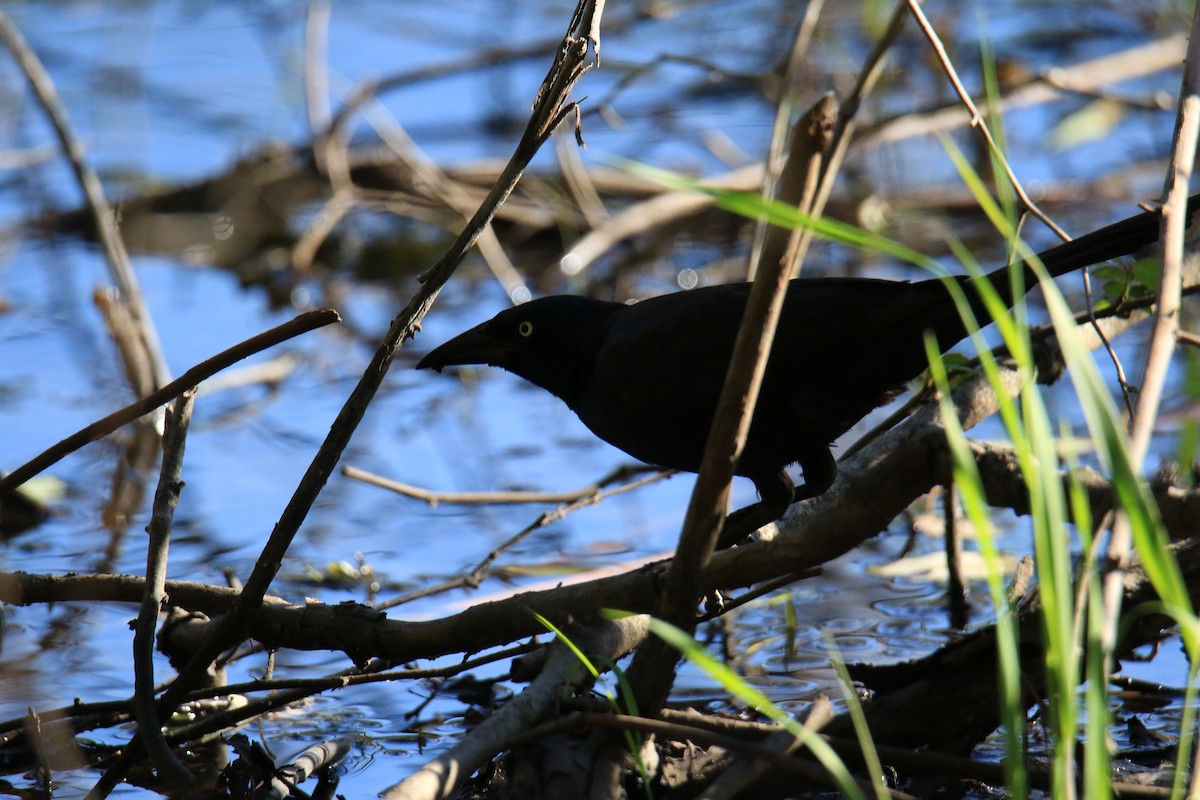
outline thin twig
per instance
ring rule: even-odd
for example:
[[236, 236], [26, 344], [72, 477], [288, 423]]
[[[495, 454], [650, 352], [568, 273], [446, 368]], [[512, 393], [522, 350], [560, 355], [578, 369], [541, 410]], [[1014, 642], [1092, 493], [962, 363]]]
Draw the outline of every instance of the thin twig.
[[607, 498], [635, 490], [672, 475], [674, 471], [661, 471], [645, 467], [655, 473], [639, 480], [628, 483], [606, 492], [598, 487], [568, 504], [543, 513], [526, 527], [492, 550], [474, 567], [466, 573], [442, 583], [412, 591], [385, 603], [376, 604], [375, 608], [386, 609], [424, 598], [460, 588], [477, 588], [489, 577], [492, 564], [502, 555], [532, 533], [562, 519], [577, 510], [597, 504]]
[[548, 503], [568, 503], [596, 496], [605, 487], [646, 472], [661, 472], [665, 476], [675, 473], [644, 465], [635, 464], [620, 466], [592, 484], [577, 489], [559, 492], [513, 491], [439, 492], [395, 481], [349, 465], [342, 467], [342, 474], [349, 478], [426, 502], [431, 508], [443, 503], [474, 505]]
[[[664, 191], [659, 187], [649, 198], [636, 203], [614, 214], [601, 225], [580, 238], [563, 255], [560, 262], [562, 270], [569, 275], [575, 275], [591, 265], [605, 253], [626, 239], [670, 225], [674, 221], [691, 216], [713, 205], [713, 199], [709, 195], [688, 191]], [[703, 185], [730, 189], [751, 190], [762, 181], [763, 165], [753, 164], [704, 181]]]
[[1181, 329], [1176, 331], [1176, 338], [1181, 343], [1193, 347], [1200, 347], [1200, 336]]
[[608, 210], [579, 154], [579, 149], [564, 136], [558, 141], [555, 151], [565, 185], [588, 226], [593, 229], [597, 227], [610, 217]]
[[[422, 66], [405, 72], [387, 76], [376, 81], [363, 83], [345, 101], [334, 117], [326, 134], [344, 128], [359, 110], [377, 96], [395, 90], [411, 87], [425, 82], [476, 71], [511, 62], [542, 58], [549, 51], [561, 46], [561, 39], [556, 38], [533, 42], [519, 47], [507, 48], [487, 47], [471, 55], [458, 55], [447, 61]], [[635, 10], [626, 17], [605, 22], [605, 29], [610, 33], [626, 30], [649, 17]]]
[[[531, 641], [444, 666], [418, 669], [392, 669], [390, 664], [372, 664], [362, 669], [354, 668], [315, 678], [277, 678], [198, 688], [189, 692], [185, 698], [188, 703], [250, 693], [300, 689], [307, 690], [311, 696], [321, 692], [383, 682], [451, 677], [495, 662], [528, 654], [544, 646], [541, 642]], [[75, 722], [83, 718], [131, 711], [133, 699], [88, 703], [77, 702], [70, 705], [42, 711], [38, 714], [40, 719], [69, 724], [72, 731], [93, 729], [97, 726]], [[28, 724], [28, 715], [0, 721], [0, 735], [21, 730]], [[122, 724], [126, 719], [113, 719], [113, 724]]]
[[[421, 276], [422, 289], [395, 318], [361, 378], [346, 401], [280, 517], [231, 610], [221, 618], [160, 701], [160, 708], [174, 708], [192, 685], [198, 682], [221, 651], [243, 639], [295, 536], [374, 397], [402, 343], [414, 335], [439, 292], [517, 184], [527, 165], [557, 126], [573, 112], [575, 105], [567, 100], [575, 83], [592, 67], [585, 62], [590, 48], [599, 48], [598, 27], [603, 4], [595, 0], [580, 0], [562, 43], [538, 93], [529, 124], [501, 176], [478, 210], [441, 259]], [[140, 755], [139, 739], [132, 739], [87, 796], [92, 800], [105, 798]]]
[[1129, 384], [1121, 361], [1111, 343], [1109, 338], [1099, 323], [1095, 310], [1093, 296], [1091, 276], [1086, 269], [1081, 272], [1084, 287], [1085, 309], [1092, 329], [1096, 335], [1101, 347], [1105, 349], [1111, 362], [1114, 366], [1115, 374], [1127, 410], [1131, 418], [1135, 413], [1133, 393]]
[[192, 772], [177, 759], [164, 738], [162, 726], [154, 700], [155, 691], [153, 661], [155, 632], [160, 614], [167, 597], [164, 587], [170, 536], [174, 513], [183, 485], [181, 478], [187, 433], [192, 413], [195, 391], [191, 388], [182, 394], [165, 416], [162, 468], [147, 531], [149, 535], [145, 592], [135, 628], [133, 647], [134, 677], [133, 709], [143, 743], [161, 777], [186, 789], [193, 784]]
[[315, 140], [321, 132], [329, 128], [332, 116], [329, 100], [328, 41], [331, 10], [329, 2], [313, 2], [309, 7], [306, 21], [305, 40], [304, 79], [306, 106], [310, 130]]
[[931, 45], [947, 77], [962, 103], [968, 110], [971, 116], [970, 125], [978, 130], [986, 145], [990, 154], [1001, 167], [1024, 208], [1039, 219], [1057, 235], [1065, 241], [1069, 241], [1070, 237], [1049, 218], [1029, 197], [992, 135], [989, 126], [960, 80], [940, 38], [925, 15], [918, 0], [907, 0], [908, 7], [921, 30]]
[[[702, 591], [699, 579], [717, 541], [728, 502], [734, 470], [745, 445], [791, 275], [791, 265], [784, 257], [759, 263], [734, 344], [730, 362], [676, 550], [654, 613], [656, 617], [691, 633], [696, 625], [694, 606]], [[651, 714], [663, 705], [672, 683], [679, 652], [656, 637], [636, 652], [628, 674], [628, 684], [632, 689], [637, 708]], [[819, 167], [821, 155], [828, 145], [822, 130], [809, 131], [808, 124], [822, 115], [821, 108], [833, 102], [825, 97], [805, 116], [792, 135], [797, 138], [809, 137], [822, 143], [810, 146], [793, 141], [792, 152], [819, 156], [815, 164], [806, 159], [785, 169], [785, 174], [801, 174], [793, 183], [800, 188], [809, 185], [808, 169]], [[810, 206], [800, 209], [807, 214], [820, 213]], [[796, 190], [798, 201], [803, 191]]]
[[787, 574], [755, 586], [750, 590], [722, 604], [720, 608], [704, 613], [697, 622], [704, 622], [726, 614], [759, 598], [798, 581], [813, 578], [822, 574], [823, 570], [819, 567], [799, 571]]
[[[1147, 453], [1179, 327], [1184, 244], [1189, 184], [1200, 138], [1200, 6], [1194, 9], [1187, 55], [1184, 62], [1170, 167], [1165, 178], [1162, 229], [1162, 264], [1152, 333], [1131, 433], [1130, 458], [1134, 470], [1139, 472]], [[1106, 553], [1107, 568], [1102, 585], [1105, 621], [1101, 636], [1103, 652], [1110, 662], [1114, 652], [1124, 591], [1124, 574], [1131, 558], [1132, 526], [1127, 515], [1118, 513]]]
[[951, 627], [957, 630], [965, 630], [968, 622], [968, 611], [966, 599], [966, 587], [962, 575], [962, 547], [961, 534], [958, 524], [958, 508], [956, 484], [952, 481], [946, 485], [942, 494], [945, 531], [944, 540], [947, 569], [947, 598]]
[[[773, 197], [779, 183], [779, 176], [775, 166], [782, 163], [784, 148], [788, 140], [788, 121], [794, 106], [793, 97], [798, 91], [800, 74], [804, 64], [804, 59], [824, 5], [824, 0], [816, 0], [807, 4], [801, 24], [797, 28], [780, 88], [779, 95], [776, 99], [771, 141], [768, 147], [761, 192], [764, 197]], [[756, 223], [747, 279], [752, 281], [758, 264], [769, 256], [763, 256], [762, 251], [773, 228], [761, 217]], [[799, 198], [786, 198], [780, 188], [778, 199], [795, 204]]]
[[[1063, 98], [1063, 91], [1057, 85], [1065, 80], [1074, 92], [1089, 92], [1124, 83], [1131, 83], [1152, 74], [1177, 67], [1186, 50], [1186, 40], [1182, 34], [1174, 34], [1117, 52], [1067, 66], [1049, 68], [1044, 76], [1014, 88], [999, 99], [996, 108], [985, 102], [978, 103], [979, 112], [985, 116], [1005, 113], [1059, 101]], [[972, 124], [972, 116], [960, 102], [932, 110], [914, 113], [909, 111], [882, 121], [866, 132], [858, 143], [860, 147], [875, 148], [914, 138], [929, 136]]]
[[283, 324], [248, 339], [200, 363], [157, 391], [136, 401], [67, 437], [0, 479], [0, 497], [9, 493], [31, 478], [87, 444], [103, 437], [163, 405], [214, 374], [247, 357], [294, 337], [341, 320], [336, 311], [325, 309], [303, 314]]
[[883, 72], [888, 52], [899, 39], [908, 16], [905, 9], [904, 0], [898, 0], [887, 27], [874, 46], [858, 76], [855, 86], [841, 103], [832, 137], [832, 143], [824, 160], [820, 185], [813, 205], [814, 209], [823, 210], [832, 192], [834, 183], [858, 123], [857, 114], [863, 102], [873, 90]]
[[105, 198], [102, 185], [97, 175], [85, 159], [83, 147], [73, 133], [65, 107], [61, 103], [50, 75], [7, 14], [0, 11], [0, 38], [12, 53], [48, 118], [70, 163], [96, 225], [97, 233], [113, 278], [120, 290], [122, 298], [139, 329], [140, 342], [153, 371], [153, 386], [133, 386], [135, 393], [144, 394], [167, 383], [170, 379], [170, 372], [153, 323], [112, 211]]
[[[366, 111], [376, 111], [374, 120], [368, 113], [367, 118], [383, 141], [417, 176], [417, 182], [426, 188], [433, 199], [456, 214], [463, 223], [469, 221], [475, 206], [475, 199], [447, 175], [436, 162], [425, 154], [397, 120], [380, 105], [371, 105]], [[520, 273], [508, 258], [489, 222], [481, 233], [476, 244], [487, 265], [512, 302], [516, 303], [528, 299], [530, 294]], [[386, 209], [394, 212], [394, 206], [385, 205]]]
[[[342, 183], [331, 178], [331, 182], [336, 188], [313, 217], [292, 248], [290, 259], [292, 268], [301, 273], [307, 273], [311, 270], [319, 249], [337, 225], [341, 223], [350, 211], [362, 204], [361, 194], [350, 183], [348, 177]], [[337, 149], [331, 141], [324, 149], [326, 156], [323, 163], [329, 165], [345, 162], [327, 155]], [[330, 176], [340, 173], [335, 170], [330, 170]]]

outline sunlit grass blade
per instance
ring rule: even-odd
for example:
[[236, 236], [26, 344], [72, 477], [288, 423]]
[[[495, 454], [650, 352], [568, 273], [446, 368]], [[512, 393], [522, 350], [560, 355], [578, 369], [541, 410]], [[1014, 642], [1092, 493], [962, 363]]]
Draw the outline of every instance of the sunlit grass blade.
[[[1004, 311], [997, 308], [986, 282], [978, 281], [1006, 344], [1022, 375], [1020, 424], [1010, 416], [1003, 417], [1027, 487], [1037, 569], [1043, 641], [1043, 662], [1051, 733], [1052, 795], [1064, 798], [1075, 797], [1075, 743], [1078, 733], [1080, 711], [1077, 690], [1082, 646], [1079, 627], [1075, 623], [1071, 568], [1070, 534], [1066, 524], [1066, 503], [1059, 474], [1057, 450], [1052, 427], [1040, 392], [1033, 379], [1035, 370], [1026, 328]], [[962, 178], [995, 227], [1011, 240], [1016, 260], [1028, 259], [1037, 267], [1035, 254], [1018, 238], [1004, 214], [951, 141], [943, 141]], [[1023, 278], [1021, 269], [1012, 271], [1011, 280]], [[990, 355], [981, 352], [981, 358], [986, 366]]]
[[831, 654], [831, 661], [839, 678], [843, 694], [853, 725], [860, 750], [863, 756], [867, 774], [873, 777], [873, 782], [879, 782], [878, 796], [885, 798], [889, 796], [882, 789], [883, 768], [873, 741], [862, 706], [844, 662], [832, 637], [826, 635], [826, 644]]
[[[1076, 572], [1077, 577], [1076, 602], [1073, 640], [1083, 642], [1086, 675], [1084, 732], [1083, 737], [1083, 795], [1091, 800], [1105, 800], [1112, 796], [1109, 734], [1112, 718], [1108, 689], [1108, 672], [1101, 634], [1103, 623], [1103, 600], [1097, 565], [1099, 547], [1092, 535], [1093, 520], [1086, 490], [1079, 479], [1079, 465], [1074, 451], [1066, 447], [1065, 456], [1069, 486], [1068, 494], [1073, 518], [1084, 556]], [[1066, 439], [1071, 433], [1065, 421], [1061, 425], [1061, 438]]]
[[[949, 242], [969, 271], [982, 303], [969, 303], [957, 282], [945, 281], [968, 325], [983, 371], [997, 388], [1000, 418], [1008, 434], [1027, 485], [1037, 567], [1054, 774], [1053, 794], [1064, 798], [1075, 796], [1075, 745], [1083, 718], [1078, 677], [1087, 674], [1087, 778], [1090, 796], [1107, 796], [1108, 753], [1101, 751], [1110, 715], [1104, 669], [1113, 654], [1101, 652], [1101, 639], [1094, 634], [1106, 624], [1093, 592], [1099, 567], [1088, 561], [1074, 584], [1069, 518], [1082, 520], [1079, 499], [1064, 492], [1056, 428], [1034, 381], [1035, 369], [1024, 306], [1019, 300], [1011, 313], [1001, 296], [980, 273], [971, 255], [955, 241]], [[1016, 234], [1009, 209], [1001, 208], [952, 142], [945, 140], [946, 150], [992, 224], [1010, 242], [1015, 261], [1028, 260], [1044, 289], [1047, 307], [1065, 357], [1080, 410], [1101, 463], [1110, 475], [1118, 506], [1129, 521], [1135, 547], [1156, 590], [1179, 619], [1195, 619], [1178, 565], [1169, 551], [1158, 511], [1129, 453], [1129, 444], [1111, 395], [1078, 335], [1071, 311], [1029, 247]], [[826, 239], [892, 256], [944, 276], [947, 272], [932, 260], [890, 240], [845, 224], [808, 218], [790, 206], [765, 199], [755, 193], [716, 188], [673, 174], [626, 162], [626, 168], [676, 189], [705, 193], [722, 208], [784, 226], [809, 228]], [[1022, 385], [1019, 403], [1002, 390], [999, 366], [975, 326], [973, 306], [991, 317], [1019, 373]], [[1001, 645], [1002, 695], [1016, 699], [1005, 709], [1005, 724], [1013, 728], [1009, 759], [1015, 763], [1025, 716], [1016, 691], [1016, 639]], [[986, 529], [987, 506], [980, 486], [965, 489], [964, 504], [978, 528]], [[1193, 626], [1181, 624], [1181, 633], [1192, 661], [1200, 659], [1200, 642]], [[988, 580], [1000, 625], [1007, 616], [1000, 580]], [[1024, 297], [1025, 270], [1010, 271], [1014, 297]], [[956, 455], [956, 478], [968, 479], [968, 452]], [[1014, 775], [1013, 790], [1028, 792], [1022, 777]], [[998, 191], [1006, 198], [1007, 189], [1002, 183]]]
[[[678, 628], [656, 618], [650, 622], [650, 630], [682, 653], [689, 660], [740, 701], [780, 725], [799, 740], [801, 746], [806, 747], [827, 771], [837, 788], [847, 797], [865, 800], [864, 793], [836, 752], [817, 734], [809, 730], [717, 659], [691, 637]], [[888, 796], [883, 786], [879, 784], [880, 798]]]
[[[1093, 435], [1098, 437], [1099, 453], [1112, 459], [1112, 463], [1105, 465], [1114, 471], [1114, 481], [1122, 498], [1129, 497], [1139, 508], [1130, 509], [1145, 522], [1152, 522], [1155, 516], [1152, 499], [1142, 490], [1131, 492], [1121, 479], [1132, 478], [1132, 486], [1141, 485], [1130, 464], [1125, 437], [1109, 393], [1100, 379], [1094, 364], [1078, 336], [1073, 314], [1056, 286], [1035, 259], [1031, 259], [1042, 285], [1045, 300], [1067, 361], [1072, 367], [1070, 373], [1086, 419]], [[1009, 227], [999, 208], [990, 198], [960, 152], [946, 139], [947, 149], [965, 181], [994, 225], [1003, 232]], [[1169, 595], [1177, 602], [1186, 599], [1182, 584], [1163, 572], [1162, 578], [1170, 589]], [[1018, 242], [1019, 258], [1030, 258], [1035, 254], [1022, 242]]]
[[[1046, 303], [1067, 363], [1078, 401], [1102, 464], [1108, 469], [1121, 512], [1127, 515], [1133, 535], [1134, 546], [1155, 589], [1179, 619], [1194, 619], [1180, 570], [1168, 546], [1156, 505], [1131, 461], [1128, 440], [1113, 401], [1079, 335], [1071, 312], [1052, 280], [1035, 260], [1033, 266], [1043, 287]], [[1073, 793], [1070, 764], [1077, 719], [1069, 701], [1068, 685], [1076, 673], [1075, 644], [1083, 651], [1085, 643], [1078, 640], [1080, 633], [1066, 637], [1065, 591], [1058, 589], [1064, 576], [1062, 547], [1053, 539], [1043, 541], [1039, 532], [1039, 515], [1034, 515], [1035, 535], [1050, 558], [1047, 562], [1039, 558], [1040, 585], [1044, 604], [1049, 591], [1055, 593], [1054, 605], [1044, 608], [1043, 619], [1047, 637], [1047, 679], [1063, 706], [1055, 716], [1055, 792]], [[947, 142], [947, 148], [968, 185], [972, 187], [982, 207], [997, 226], [1005, 224], [1000, 213], [960, 154]], [[1103, 670], [1093, 665], [1091, 672], [1097, 679], [1088, 703], [1107, 705], [1106, 687], [1100, 688]], [[1194, 664], [1196, 655], [1195, 626], [1181, 625], [1181, 634]], [[1056, 526], [1056, 505], [1046, 507], [1048, 531], [1062, 528], [1060, 519]], [[1109, 622], [1090, 613], [1088, 630], [1093, 632]], [[1110, 664], [1112, 653], [1092, 653], [1088, 658], [1101, 658], [1101, 663]], [[1029, 248], [1017, 240], [1018, 254], [1024, 258], [1032, 254]], [[1093, 783], [1103, 779], [1098, 766], [1091, 776]], [[1055, 498], [1059, 493], [1047, 482], [1044, 488]], [[1089, 634], [1089, 643], [1098, 648], [1100, 641]], [[1036, 484], [1030, 481], [1031, 496]]]
[[587, 669], [594, 679], [599, 679], [600, 672], [587, 656], [576, 645], [572, 640], [568, 637], [547, 618], [536, 612], [531, 612], [541, 625], [554, 634], [573, 654], [583, 666]]
[[843, 222], [822, 217], [816, 218], [799, 211], [796, 207], [787, 203], [764, 197], [759, 193], [711, 186], [702, 181], [674, 172], [623, 159], [612, 159], [615, 164], [633, 173], [672, 189], [706, 195], [720, 208], [750, 219], [764, 219], [774, 225], [791, 229], [809, 229], [822, 238], [845, 245], [880, 253], [941, 274], [946, 274], [935, 260], [896, 241]]
[[935, 341], [927, 337], [926, 350], [931, 366], [931, 374], [940, 393], [940, 407], [948, 445], [953, 461], [953, 478], [961, 503], [975, 531], [986, 570], [986, 581], [995, 616], [1001, 721], [1006, 731], [1004, 768], [1007, 788], [1010, 796], [1019, 800], [1028, 796], [1028, 778], [1023, 766], [1026, 761], [1025, 733], [1026, 719], [1022, 698], [1018, 632], [1015, 618], [1007, 598], [1000, 552], [995, 540], [990, 512], [978, 467], [957, 416], [949, 390], [947, 375]]
[[[600, 679], [600, 671], [575, 643], [547, 618], [536, 612], [531, 612], [541, 625], [554, 634], [561, 643], [568, 648], [580, 663], [587, 669], [594, 679]], [[627, 704], [626, 713], [636, 716], [637, 712], [634, 697], [623, 672], [614, 663], [606, 665], [612, 670], [618, 681], [618, 685], [623, 689], [619, 696], [610, 689], [605, 689], [605, 696], [615, 712], [621, 713], [621, 703]], [[642, 779], [642, 784], [648, 798], [652, 797], [651, 778], [641, 753], [642, 735], [632, 730], [621, 730], [627, 748]]]

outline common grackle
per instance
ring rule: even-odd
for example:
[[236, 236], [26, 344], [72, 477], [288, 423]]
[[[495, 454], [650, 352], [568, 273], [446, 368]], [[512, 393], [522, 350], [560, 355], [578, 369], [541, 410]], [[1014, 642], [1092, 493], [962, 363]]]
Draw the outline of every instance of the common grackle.
[[[737, 282], [654, 297], [629, 305], [576, 296], [550, 296], [508, 309], [429, 352], [416, 366], [438, 370], [451, 365], [485, 364], [502, 367], [561, 398], [593, 433], [639, 460], [665, 468], [698, 471], [750, 286]], [[869, 412], [888, 401], [927, 367], [923, 335], [932, 330], [944, 352], [968, 333], [951, 296], [939, 278], [914, 282], [851, 278], [800, 278], [790, 282], [745, 448], [734, 473], [752, 479], [762, 500], [746, 532], [781, 516], [790, 503], [821, 494], [831, 486], [837, 470], [829, 445]], [[1054, 276], [1138, 251], [1159, 237], [1160, 213], [1145, 212], [1039, 254], [1040, 260]], [[1006, 265], [987, 276], [1009, 306], [1014, 301]], [[979, 319], [989, 318], [970, 278], [956, 276]], [[805, 482], [796, 489], [784, 468], [799, 461]], [[1024, 264], [1026, 288], [1036, 284], [1032, 269]], [[1189, 202], [1188, 215], [1194, 211], [1199, 195]]]

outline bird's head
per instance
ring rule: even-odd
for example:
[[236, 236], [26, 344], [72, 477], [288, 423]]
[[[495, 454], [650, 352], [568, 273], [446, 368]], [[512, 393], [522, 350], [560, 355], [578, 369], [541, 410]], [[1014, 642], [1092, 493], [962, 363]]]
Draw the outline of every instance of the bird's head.
[[446, 366], [486, 364], [503, 368], [558, 396], [572, 406], [606, 330], [608, 320], [623, 305], [589, 298], [563, 295], [539, 299], [502, 311], [494, 317], [441, 345], [423, 357], [417, 365], [417, 369], [430, 368], [440, 371]]

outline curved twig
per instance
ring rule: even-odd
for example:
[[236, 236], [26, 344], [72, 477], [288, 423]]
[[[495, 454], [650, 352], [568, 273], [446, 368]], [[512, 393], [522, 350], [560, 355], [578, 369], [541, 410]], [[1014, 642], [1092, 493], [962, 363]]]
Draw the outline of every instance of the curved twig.
[[134, 647], [134, 689], [133, 708], [144, 745], [161, 776], [183, 787], [190, 787], [193, 782], [192, 772], [176, 758], [166, 741], [154, 699], [155, 691], [153, 663], [155, 629], [166, 597], [165, 584], [168, 547], [174, 512], [183, 485], [181, 478], [187, 432], [192, 413], [195, 391], [190, 389], [183, 393], [165, 417], [162, 466], [150, 523], [147, 527], [149, 538], [145, 591], [139, 616], [135, 624]]
[[34, 476], [85, 445], [101, 438], [163, 405], [214, 374], [247, 357], [294, 337], [340, 320], [338, 313], [330, 308], [303, 314], [285, 323], [237, 344], [200, 363], [160, 389], [91, 424], [62, 440], [0, 479], [0, 497], [9, 493]]
[[[575, 108], [568, 98], [577, 80], [592, 67], [586, 62], [589, 51], [599, 47], [598, 28], [602, 4], [596, 0], [580, 0], [568, 31], [537, 96], [532, 117], [509, 162], [485, 200], [441, 259], [420, 277], [423, 285], [416, 295], [394, 319], [366, 370], [346, 401], [275, 526], [239, 596], [228, 613], [221, 618], [160, 701], [160, 707], [173, 708], [201, 678], [219, 653], [244, 637], [295, 536], [374, 397], [402, 343], [414, 335], [439, 292], [517, 184], [529, 162], [558, 125]], [[132, 739], [87, 796], [93, 800], [106, 797], [141, 753], [138, 739]]]

